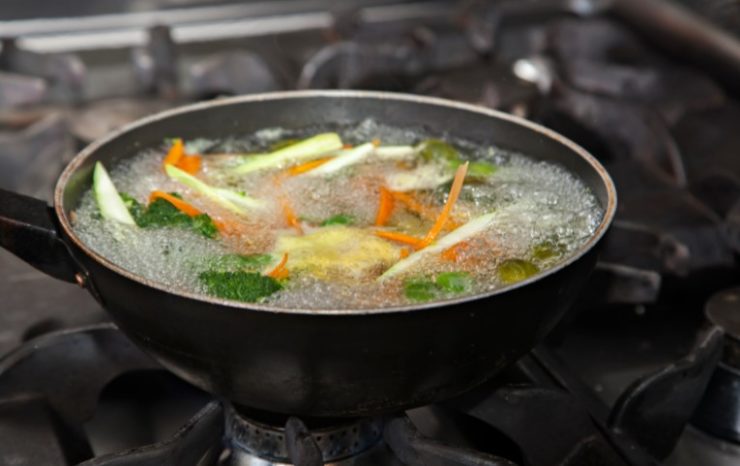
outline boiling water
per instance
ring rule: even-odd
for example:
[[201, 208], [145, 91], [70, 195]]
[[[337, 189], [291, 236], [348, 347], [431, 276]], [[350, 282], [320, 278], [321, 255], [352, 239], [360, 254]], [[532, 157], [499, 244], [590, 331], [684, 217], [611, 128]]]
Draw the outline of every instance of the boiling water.
[[[160, 166], [166, 147], [143, 152], [108, 169], [117, 188], [144, 203], [153, 190], [181, 193], [186, 200], [215, 218], [238, 225], [228, 236], [210, 240], [180, 228], [142, 229], [102, 220], [91, 192], [85, 194], [73, 216], [75, 231], [85, 243], [112, 262], [134, 273], [179, 290], [207, 293], [198, 277], [216, 257], [231, 253], [272, 253], [280, 236], [290, 237], [298, 233], [286, 225], [281, 206], [285, 199], [303, 222], [304, 234], [320, 231], [319, 222], [334, 215], [347, 213], [354, 218], [354, 227], [371, 229], [378, 207], [379, 191], [386, 173], [400, 170], [396, 162], [370, 163], [354, 166], [330, 177], [301, 176], [276, 178], [277, 171], [263, 171], [237, 177], [223, 174], [233, 158], [216, 154], [260, 152], [278, 140], [315, 134], [327, 128], [309, 128], [299, 133], [278, 129], [266, 129], [249, 137], [220, 141], [196, 140], [187, 142], [188, 152], [214, 154], [204, 156], [203, 172], [198, 175], [211, 184], [245, 192], [266, 202], [266, 208], [236, 222], [235, 217], [168, 178]], [[291, 273], [282, 290], [264, 299], [265, 304], [282, 308], [327, 309], [356, 309], [408, 304], [403, 288], [404, 281], [416, 277], [430, 277], [445, 271], [466, 271], [474, 278], [470, 294], [491, 290], [504, 285], [497, 271], [501, 262], [512, 258], [533, 260], [533, 249], [542, 244], [557, 245], [557, 254], [537, 259], [536, 263], [541, 270], [555, 265], [569, 256], [593, 234], [601, 219], [602, 210], [594, 196], [582, 182], [559, 166], [530, 159], [524, 155], [422, 132], [392, 128], [367, 120], [355, 126], [337, 129], [345, 142], [358, 144], [377, 138], [385, 145], [412, 144], [431, 136], [452, 142], [469, 159], [490, 161], [499, 167], [484, 183], [466, 183], [453, 212], [458, 225], [483, 213], [495, 212], [494, 219], [486, 231], [469, 240], [458, 252], [456, 261], [444, 260], [437, 254], [431, 254], [403, 274], [383, 282], [376, 280], [383, 269], [357, 275], [337, 269], [323, 274]], [[406, 233], [423, 237], [434, 219], [424, 219], [399, 207], [398, 201], [391, 224]], [[418, 196], [418, 200], [439, 210], [445, 201], [449, 183]]]

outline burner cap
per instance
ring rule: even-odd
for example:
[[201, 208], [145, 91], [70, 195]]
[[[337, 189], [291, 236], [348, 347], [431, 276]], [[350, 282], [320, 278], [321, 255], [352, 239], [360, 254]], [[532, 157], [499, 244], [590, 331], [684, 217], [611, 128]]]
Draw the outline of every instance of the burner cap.
[[[226, 432], [232, 448], [254, 457], [260, 458], [263, 462], [268, 461], [284, 464], [291, 463], [288, 451], [286, 429], [282, 426], [270, 425], [246, 417], [235, 410], [232, 405], [226, 405]], [[378, 444], [381, 440], [383, 425], [382, 419], [364, 418], [348, 420], [341, 424], [319, 428], [310, 432], [314, 439], [325, 462], [333, 462], [358, 455]]]

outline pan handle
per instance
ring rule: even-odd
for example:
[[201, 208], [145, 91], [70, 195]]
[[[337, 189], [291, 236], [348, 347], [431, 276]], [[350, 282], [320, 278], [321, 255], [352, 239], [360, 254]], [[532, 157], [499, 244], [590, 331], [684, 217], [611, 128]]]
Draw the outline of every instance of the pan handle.
[[39, 270], [55, 278], [73, 283], [84, 283], [85, 274], [82, 267], [74, 258], [68, 246], [59, 235], [54, 211], [47, 203], [38, 199], [2, 189], [0, 189], [0, 245]]

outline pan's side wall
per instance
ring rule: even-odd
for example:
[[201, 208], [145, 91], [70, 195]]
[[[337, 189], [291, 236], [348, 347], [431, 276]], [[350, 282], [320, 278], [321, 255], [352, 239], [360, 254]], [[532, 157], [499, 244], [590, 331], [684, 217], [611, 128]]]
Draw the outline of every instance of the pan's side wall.
[[527, 352], [551, 330], [575, 299], [595, 261], [595, 252], [590, 252], [578, 261], [552, 275], [530, 285], [484, 299], [453, 306], [384, 314], [297, 314], [257, 312], [186, 299], [134, 282], [92, 262], [88, 264], [107, 309], [124, 332], [171, 371], [197, 386], [242, 405], [269, 411], [317, 417], [360, 416], [394, 411], [451, 398], [490, 378]]

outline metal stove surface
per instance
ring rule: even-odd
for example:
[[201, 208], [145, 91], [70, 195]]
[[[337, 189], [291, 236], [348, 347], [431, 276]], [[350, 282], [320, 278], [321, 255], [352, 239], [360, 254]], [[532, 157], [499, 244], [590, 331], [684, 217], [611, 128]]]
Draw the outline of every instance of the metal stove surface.
[[[549, 374], [546, 385], [574, 395], [610, 445], [632, 446], [638, 457], [618, 454], [626, 462], [641, 464], [664, 460], [677, 439], [681, 439], [670, 460], [674, 466], [696, 464], [697, 455], [714, 453], [734, 462], [738, 444], [712, 436], [695, 427], [680, 431], [692, 413], [665, 404], [657, 413], [672, 413], [673, 429], [660, 428], [658, 444], [638, 433], [656, 419], [634, 420], [641, 408], [639, 382], [684, 373], [693, 366], [680, 360], [699, 351], [708, 368], [716, 341], [703, 333], [705, 304], [716, 291], [738, 284], [740, 241], [740, 195], [738, 74], [738, 42], [712, 33], [702, 37], [716, 39], [691, 48], [685, 30], [668, 30], [657, 19], [652, 28], [673, 41], [662, 40], [635, 24], [627, 1], [603, 2], [343, 2], [339, 9], [321, 1], [210, 3], [187, 0], [162, 13], [157, 2], [128, 2], [87, 10], [89, 2], [75, 2], [78, 11], [51, 12], [47, 17], [81, 15], [84, 21], [35, 21], [21, 11], [5, 17], [0, 62], [0, 185], [47, 199], [57, 174], [79, 147], [125, 122], [160, 109], [195, 100], [274, 89], [329, 87], [362, 87], [429, 94], [476, 103], [517, 113], [556, 129], [590, 150], [605, 164], [617, 183], [621, 209], [583, 300], [544, 346], [518, 364], [519, 373]], [[222, 405], [162, 374], [156, 381], [126, 376], [104, 391], [94, 418], [88, 400], [86, 413], [58, 415], [34, 403], [18, 408], [23, 418], [32, 412], [54, 424], [75, 425], [64, 442], [26, 434], [25, 445], [61, 445], [81, 437], [80, 422], [91, 435], [88, 448], [56, 447], [66, 464], [157, 464], [155, 451], [167, 451], [173, 464], [191, 464], [173, 453], [178, 438], [194, 436], [211, 441], [224, 426]], [[108, 319], [95, 301], [80, 290], [48, 278], [1, 250], [0, 355], [48, 331], [103, 322]], [[425, 440], [404, 451], [407, 465], [425, 453], [430, 463], [446, 464], [443, 449], [425, 439], [459, 440], [465, 448], [487, 446], [479, 437], [496, 438], [512, 430], [466, 405], [464, 428], [459, 429], [460, 407], [443, 406], [406, 413]], [[573, 453], [573, 438], [566, 452], [531, 444], [492, 452], [522, 464], [567, 464], [565, 453]], [[135, 463], [85, 459], [149, 444]], [[737, 24], [738, 15], [728, 10], [721, 17], [725, 25]], [[159, 398], [138, 387], [151, 387], [163, 383]], [[699, 383], [685, 395], [693, 401], [701, 387]], [[521, 401], [520, 393], [509, 391], [500, 395]], [[10, 404], [0, 417], [14, 420]], [[135, 404], [125, 398], [132, 393], [141, 395]], [[566, 421], [552, 413], [553, 423]]]

